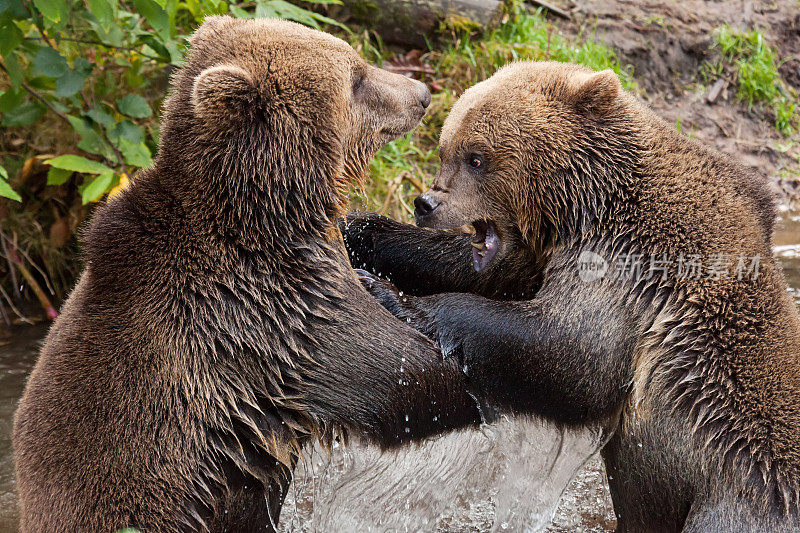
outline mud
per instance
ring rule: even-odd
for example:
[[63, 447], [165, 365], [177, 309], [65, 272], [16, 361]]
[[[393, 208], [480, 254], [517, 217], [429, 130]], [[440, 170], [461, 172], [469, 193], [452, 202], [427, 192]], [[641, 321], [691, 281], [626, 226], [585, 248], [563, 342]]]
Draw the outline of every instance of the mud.
[[800, 206], [800, 160], [799, 136], [784, 137], [774, 128], [774, 117], [769, 110], [750, 108], [736, 100], [736, 89], [728, 83], [712, 103], [707, 98], [715, 79], [706, 80], [700, 68], [717, 55], [712, 43], [714, 30], [726, 24], [739, 31], [757, 29], [763, 33], [766, 41], [778, 50], [779, 74], [790, 87], [800, 88], [800, 3], [794, 0], [759, 2], [736, 0], [707, 1], [697, 0], [659, 1], [605, 0], [576, 0], [557, 3], [571, 11], [572, 21], [559, 24], [561, 31], [568, 34], [589, 36], [616, 49], [622, 62], [632, 64], [634, 76], [641, 90], [641, 97], [650, 104], [659, 115], [680, 127], [683, 132], [737, 158], [747, 165], [767, 174], [773, 181], [782, 202], [796, 209]]

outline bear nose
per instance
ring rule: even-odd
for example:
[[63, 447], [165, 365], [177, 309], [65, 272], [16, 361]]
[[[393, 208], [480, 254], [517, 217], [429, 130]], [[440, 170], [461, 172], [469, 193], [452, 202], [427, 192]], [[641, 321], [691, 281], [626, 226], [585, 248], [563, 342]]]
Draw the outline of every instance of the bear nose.
[[430, 195], [423, 194], [415, 198], [414, 202], [415, 208], [415, 217], [425, 217], [430, 215], [439, 207], [439, 203]]
[[423, 83], [419, 81], [419, 102], [422, 107], [426, 109], [430, 105], [431, 99], [431, 95], [430, 91], [427, 86]]

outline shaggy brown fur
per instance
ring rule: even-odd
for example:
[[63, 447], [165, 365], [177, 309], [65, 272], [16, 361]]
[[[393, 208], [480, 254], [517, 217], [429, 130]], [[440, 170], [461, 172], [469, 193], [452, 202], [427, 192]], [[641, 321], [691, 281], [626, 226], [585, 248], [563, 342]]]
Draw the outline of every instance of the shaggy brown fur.
[[[771, 249], [774, 208], [764, 180], [735, 162], [683, 136], [624, 91], [612, 72], [593, 73], [575, 66], [553, 63], [514, 63], [463, 94], [445, 123], [440, 142], [442, 165], [431, 190], [418, 199], [418, 224], [444, 229], [472, 222], [477, 229], [473, 259], [468, 237], [416, 228], [365, 215], [353, 217], [345, 238], [354, 262], [390, 277], [406, 294], [462, 291], [515, 301], [489, 300], [471, 293], [400, 298], [391, 286], [374, 278], [364, 280], [375, 295], [399, 317], [406, 318], [461, 358], [479, 396], [507, 410], [537, 413], [564, 425], [609, 424], [616, 432], [603, 451], [620, 531], [787, 531], [800, 529], [800, 320]], [[598, 279], [581, 278], [578, 261], [587, 251], [599, 255], [612, 268], [640, 253], [645, 265], [642, 276], [621, 275], [618, 269]], [[759, 274], [736, 275], [738, 257], [760, 256]], [[679, 262], [697, 255], [705, 268], [698, 277], [680, 275]], [[714, 260], [729, 258], [724, 274], [709, 276]], [[648, 271], [652, 257], [668, 260], [667, 271]], [[526, 276], [535, 265], [545, 265], [542, 278]], [[471, 258], [481, 271], [468, 271]]]
[[431, 342], [387, 313], [358, 283], [333, 220], [343, 210], [346, 178], [360, 178], [376, 148], [417, 125], [430, 98], [423, 84], [369, 66], [343, 41], [292, 23], [269, 20], [237, 21], [223, 16], [208, 19], [192, 38], [190, 58], [172, 79], [172, 92], [165, 106], [160, 150], [153, 167], [137, 175], [128, 189], [97, 211], [85, 235], [86, 269], [51, 330], [15, 417], [14, 443], [23, 532], [110, 532], [128, 526], [144, 531], [273, 531], [300, 446], [316, 437], [328, 442], [338, 430], [363, 435], [386, 446], [474, 422], [478, 415], [455, 362], [444, 361]]

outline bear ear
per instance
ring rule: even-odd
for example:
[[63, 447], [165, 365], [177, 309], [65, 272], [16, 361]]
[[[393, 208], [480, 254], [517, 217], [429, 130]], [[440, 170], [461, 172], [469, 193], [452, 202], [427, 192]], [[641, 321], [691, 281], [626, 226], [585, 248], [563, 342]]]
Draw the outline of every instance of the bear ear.
[[192, 91], [191, 102], [196, 114], [206, 119], [228, 119], [239, 118], [252, 112], [256, 107], [258, 95], [257, 90], [250, 75], [240, 67], [229, 65], [222, 65], [208, 68], [203, 71], [195, 78]]
[[212, 16], [207, 16], [200, 27], [196, 29], [196, 30], [189, 39], [189, 43], [192, 48], [196, 46], [202, 41], [208, 37], [215, 38], [219, 38], [219, 32], [234, 21], [234, 19], [227, 15], [214, 15]]
[[586, 81], [577, 89], [573, 99], [574, 104], [579, 111], [601, 114], [612, 108], [622, 90], [620, 82], [616, 74], [611, 70], [607, 69], [590, 75]]

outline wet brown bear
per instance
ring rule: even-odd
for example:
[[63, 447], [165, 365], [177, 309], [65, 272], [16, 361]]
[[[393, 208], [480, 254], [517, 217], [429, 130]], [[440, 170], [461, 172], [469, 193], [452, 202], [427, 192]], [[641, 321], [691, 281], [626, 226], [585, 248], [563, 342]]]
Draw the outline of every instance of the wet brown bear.
[[399, 317], [406, 318], [460, 358], [477, 393], [491, 403], [511, 411], [535, 413], [565, 425], [608, 424], [616, 430], [603, 451], [620, 531], [787, 531], [800, 529], [800, 319], [771, 250], [774, 211], [765, 181], [737, 163], [681, 135], [623, 90], [611, 71], [595, 73], [568, 64], [513, 63], [463, 94], [444, 125], [440, 143], [441, 168], [431, 190], [416, 200], [418, 225], [442, 229], [473, 223], [474, 238], [405, 225], [370, 215], [352, 217], [345, 237], [354, 264], [389, 277], [407, 296], [400, 297], [385, 281], [365, 279], [374, 294]]
[[49, 334], [15, 418], [14, 444], [23, 531], [111, 531], [130, 526], [145, 531], [273, 531], [300, 446], [314, 437], [329, 440], [337, 428], [388, 445], [470, 423], [478, 417], [456, 364], [443, 360], [430, 341], [389, 314], [365, 292], [351, 268], [334, 221], [346, 204], [346, 178], [360, 178], [376, 148], [417, 125], [430, 99], [423, 84], [369, 66], [343, 41], [292, 23], [269, 20], [240, 21], [221, 17], [208, 20], [192, 38], [190, 58], [172, 79], [173, 90], [165, 106], [160, 150], [153, 167], [139, 174], [128, 189], [97, 211], [85, 235], [86, 269]]

